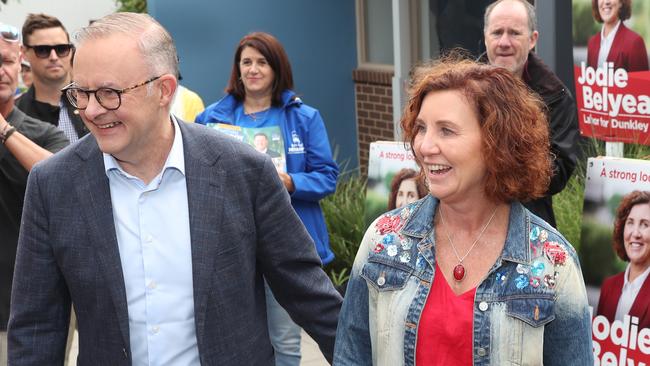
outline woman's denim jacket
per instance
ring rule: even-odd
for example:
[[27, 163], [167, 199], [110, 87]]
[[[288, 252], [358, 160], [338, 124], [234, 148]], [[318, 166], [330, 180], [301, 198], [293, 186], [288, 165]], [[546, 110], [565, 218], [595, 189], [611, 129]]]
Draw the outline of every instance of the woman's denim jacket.
[[[506, 241], [501, 255], [477, 288], [474, 301], [473, 354], [474, 365], [593, 365], [590, 315], [584, 283], [575, 251], [562, 235], [542, 220], [532, 214], [519, 203], [512, 203]], [[438, 200], [428, 195], [423, 199], [400, 209], [394, 210], [377, 219], [366, 232], [354, 263], [339, 321], [335, 350], [334, 365], [375, 365], [382, 366], [415, 365], [415, 359], [419, 319], [433, 282], [435, 263], [435, 240], [433, 220]]]

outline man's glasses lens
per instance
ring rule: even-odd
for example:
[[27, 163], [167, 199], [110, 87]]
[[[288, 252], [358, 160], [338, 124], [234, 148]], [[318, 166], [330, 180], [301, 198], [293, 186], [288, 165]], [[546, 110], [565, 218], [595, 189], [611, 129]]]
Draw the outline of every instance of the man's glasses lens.
[[[100, 88], [93, 92], [101, 105], [108, 110], [118, 109], [121, 103], [120, 96], [118, 91], [110, 88]], [[78, 109], [83, 110], [88, 106], [89, 100], [89, 91], [74, 87], [72, 88], [66, 89], [66, 95], [73, 106]]]
[[72, 83], [62, 89], [70, 102], [74, 107], [80, 110], [85, 110], [87, 107], [89, 102], [90, 94], [94, 94], [97, 101], [102, 107], [108, 110], [117, 110], [121, 105], [121, 95], [126, 92], [130, 91], [148, 84], [162, 77], [162, 76], [153, 77], [141, 83], [122, 89], [115, 89], [107, 87], [104, 87], [93, 90], [80, 88], [76, 86]]
[[5, 41], [12, 42], [18, 42], [20, 38], [20, 34], [17, 28], [10, 25], [4, 24], [0, 24], [0, 33], [2, 37]]
[[56, 54], [60, 58], [68, 56], [70, 52], [73, 47], [71, 44], [60, 44], [56, 45], [48, 45], [26, 46], [33, 49], [36, 56], [40, 58], [48, 58], [50, 55], [52, 50], [55, 50]]

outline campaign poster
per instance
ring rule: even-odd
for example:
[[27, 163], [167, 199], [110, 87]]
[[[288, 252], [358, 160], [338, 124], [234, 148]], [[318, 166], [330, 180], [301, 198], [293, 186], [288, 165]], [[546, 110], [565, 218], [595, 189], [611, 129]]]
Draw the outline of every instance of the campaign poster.
[[581, 239], [579, 254], [592, 312], [592, 328], [595, 365], [650, 365], [650, 275], [650, 220], [650, 161], [607, 157], [588, 158], [587, 167]]
[[573, 0], [572, 6], [573, 22], [574, 62], [574, 77], [580, 129], [582, 135], [605, 141], [643, 144], [650, 145], [650, 75], [648, 64], [648, 51], [650, 44], [650, 1], [596, 0]]
[[366, 193], [366, 223], [368, 224], [385, 212], [415, 201], [425, 196], [428, 192], [420, 175], [420, 170], [408, 145], [400, 141], [378, 141], [370, 144], [367, 188]]
[[277, 170], [281, 172], [286, 172], [286, 159], [283, 136], [279, 126], [275, 126], [256, 128], [243, 127], [220, 123], [208, 123], [207, 126], [218, 130], [238, 140], [246, 143], [252, 146], [259, 152], [270, 156]]

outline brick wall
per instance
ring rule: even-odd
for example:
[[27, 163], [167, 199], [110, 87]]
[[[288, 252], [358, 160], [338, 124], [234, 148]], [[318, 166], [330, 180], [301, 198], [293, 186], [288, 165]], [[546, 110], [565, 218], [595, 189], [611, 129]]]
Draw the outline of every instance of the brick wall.
[[394, 140], [392, 94], [392, 83], [393, 71], [358, 70], [358, 69], [353, 71], [353, 79], [355, 83], [355, 89], [360, 168], [360, 172], [363, 176], [367, 175], [369, 147], [370, 143], [379, 140], [386, 140], [390, 141]]

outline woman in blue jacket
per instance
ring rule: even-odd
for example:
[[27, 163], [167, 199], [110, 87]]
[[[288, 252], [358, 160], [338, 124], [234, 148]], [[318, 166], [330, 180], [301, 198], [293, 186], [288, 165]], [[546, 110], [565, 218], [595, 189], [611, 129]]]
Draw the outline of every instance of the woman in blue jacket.
[[[339, 171], [333, 159], [325, 126], [320, 114], [317, 110], [303, 103], [292, 90], [294, 86], [290, 63], [283, 47], [275, 37], [262, 31], [243, 36], [236, 49], [229, 82], [225, 90], [227, 95], [204, 110], [195, 120], [199, 123], [223, 123], [249, 128], [279, 127], [284, 143], [286, 162], [286, 173], [279, 169], [278, 173], [290, 195], [292, 204], [314, 241], [323, 265], [330, 262], [335, 258], [330, 248], [326, 224], [318, 201], [334, 192]], [[267, 286], [266, 290], [269, 331], [276, 354], [276, 365], [300, 365], [300, 329], [277, 302]]]

